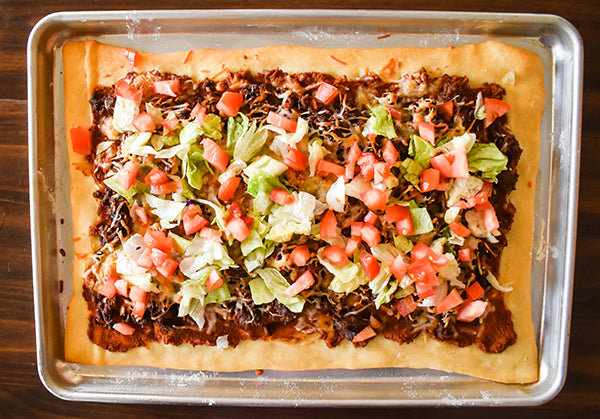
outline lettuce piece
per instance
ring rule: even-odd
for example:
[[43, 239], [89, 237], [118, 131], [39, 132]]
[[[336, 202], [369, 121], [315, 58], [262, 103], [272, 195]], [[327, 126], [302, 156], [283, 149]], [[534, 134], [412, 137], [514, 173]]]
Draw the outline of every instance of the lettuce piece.
[[298, 193], [294, 193], [295, 201], [291, 204], [275, 208], [269, 216], [268, 223], [271, 227], [265, 239], [275, 242], [283, 242], [288, 241], [292, 238], [293, 234], [310, 235], [311, 231], [311, 224], [314, 217], [314, 213], [316, 198], [310, 194], [302, 191]]
[[377, 309], [382, 305], [390, 302], [396, 296], [396, 292], [399, 287], [398, 281], [392, 280], [388, 282], [387, 286], [383, 289], [377, 295], [376, 293], [375, 305]]
[[157, 135], [152, 135], [150, 142], [153, 148], [157, 151], [161, 150], [166, 146], [174, 146], [179, 144], [179, 138], [174, 135], [167, 136]]
[[113, 143], [113, 141], [104, 141], [100, 143], [99, 143], [96, 149], [96, 153], [97, 155], [105, 151], [111, 147]]
[[410, 208], [409, 210], [414, 226], [414, 231], [413, 235], [423, 234], [434, 230], [431, 218], [426, 208]]
[[394, 298], [400, 299], [412, 294], [416, 292], [415, 288], [411, 285], [404, 288], [399, 287], [394, 294]]
[[112, 125], [119, 132], [131, 131], [132, 132], [137, 131], [132, 124], [133, 119], [140, 113], [139, 109], [141, 101], [141, 98], [137, 100], [133, 100], [125, 99], [117, 95], [114, 107]]
[[390, 244], [386, 243], [380, 243], [370, 249], [374, 257], [383, 263], [390, 266], [395, 259], [401, 252], [395, 247]]
[[372, 134], [381, 135], [390, 139], [396, 138], [397, 136], [395, 132], [394, 125], [390, 112], [383, 104], [376, 104], [373, 106], [368, 106], [371, 112], [371, 116], [367, 121], [363, 130], [363, 135], [367, 135]]
[[460, 148], [464, 148], [468, 153], [476, 142], [476, 135], [471, 133], [464, 133], [463, 135], [454, 137], [450, 140], [445, 142], [434, 149], [434, 154], [439, 154], [444, 153]]
[[250, 126], [250, 119], [244, 114], [240, 112], [237, 116], [233, 117], [229, 117], [227, 121], [227, 136], [226, 147], [230, 150], [234, 149], [236, 143], [239, 139], [243, 137], [248, 130]]
[[469, 170], [474, 173], [481, 172], [480, 178], [493, 182], [497, 182], [496, 176], [503, 171], [507, 169], [508, 158], [502, 153], [494, 143], [476, 143], [468, 153], [467, 158], [469, 166]]
[[[279, 271], [273, 268], [256, 269], [256, 273], [263, 279], [264, 283], [271, 293], [279, 302], [287, 307], [291, 312], [298, 313], [302, 311], [305, 301], [302, 297], [298, 295], [290, 297], [282, 293], [289, 287], [289, 284]], [[253, 295], [253, 300], [257, 303], [254, 299], [254, 292]]]
[[403, 160], [399, 168], [404, 178], [420, 190], [420, 176], [424, 169], [419, 163], [410, 158], [405, 158], [407, 159]]
[[188, 122], [184, 127], [179, 134], [179, 140], [180, 144], [191, 145], [195, 143], [198, 138], [203, 132], [201, 128], [197, 124], [193, 122]]
[[203, 157], [203, 153], [199, 147], [193, 146], [187, 154], [183, 164], [183, 170], [189, 185], [198, 190], [202, 188], [204, 175], [205, 175], [211, 171], [206, 161]]
[[268, 137], [268, 133], [266, 129], [261, 128], [257, 129], [255, 123], [250, 124], [249, 119], [246, 115], [239, 113], [238, 116], [228, 118], [228, 128], [227, 147], [233, 151], [233, 156], [234, 160], [240, 160], [246, 162], [256, 155], [263, 147]]
[[262, 156], [261, 158], [252, 163], [242, 171], [248, 176], [246, 180], [247, 186], [247, 192], [254, 197], [254, 212], [258, 214], [265, 214], [272, 204], [268, 198], [271, 191], [276, 187], [286, 188], [279, 180], [278, 176], [288, 169], [286, 165], [268, 156]]
[[414, 246], [412, 242], [408, 237], [399, 235], [394, 235], [394, 243], [395, 247], [403, 253], [405, 254], [409, 252]]
[[408, 151], [409, 156], [413, 157], [413, 160], [417, 163], [423, 168], [426, 168], [429, 164], [430, 158], [432, 157], [434, 148], [432, 144], [415, 134], [411, 134], [410, 141]]
[[343, 212], [345, 204], [345, 180], [343, 176], [340, 176], [330, 187], [326, 195], [326, 201], [329, 207], [331, 207], [334, 211], [339, 212]]
[[263, 266], [266, 256], [266, 251], [264, 247], [260, 247], [253, 251], [245, 257], [244, 261], [244, 265], [248, 273], [250, 273], [255, 269]]
[[241, 242], [240, 247], [243, 256], [247, 256], [255, 250], [259, 248], [264, 247], [263, 242], [257, 231], [253, 230], [248, 238]]
[[275, 297], [268, 287], [263, 279], [260, 276], [248, 282], [250, 288], [251, 294], [253, 300], [256, 305], [260, 305], [269, 303], [275, 299]]
[[146, 192], [150, 191], [147, 185], [140, 183], [134, 183], [134, 185], [127, 190], [124, 189], [119, 179], [118, 173], [104, 180], [103, 183], [112, 190], [127, 200], [130, 205], [133, 203], [133, 197], [137, 194]]
[[179, 253], [185, 253], [190, 246], [191, 246], [193, 242], [169, 231], [168, 235], [174, 240], [176, 248]]
[[145, 200], [151, 208], [151, 213], [159, 217], [161, 226], [162, 228], [169, 229], [178, 225], [181, 217], [181, 215], [186, 206], [185, 202], [176, 202], [159, 198], [149, 194], [145, 194]]
[[211, 138], [219, 141], [222, 137], [221, 124], [221, 120], [219, 116], [215, 114], [208, 114], [205, 119], [201, 127], [203, 134]]
[[481, 92], [480, 91], [477, 95], [475, 106], [474, 117], [479, 120], [483, 120], [485, 119], [487, 115], [485, 111], [485, 109], [483, 97]]
[[192, 241], [192, 245], [185, 252], [179, 266], [180, 271], [188, 278], [193, 279], [202, 279], [205, 274], [205, 270], [207, 266], [223, 269], [235, 266], [235, 262], [230, 257], [225, 246], [212, 240], [199, 237], [195, 237]]
[[328, 271], [334, 275], [333, 280], [329, 283], [329, 288], [335, 292], [348, 294], [360, 286], [369, 282], [362, 269], [355, 263], [351, 262], [340, 268], [334, 266], [325, 258], [319, 253], [318, 258], [320, 262]]
[[310, 172], [310, 176], [314, 176], [316, 171], [316, 167], [319, 160], [323, 159], [329, 152], [326, 148], [322, 146], [322, 141], [318, 136], [309, 142], [308, 149], [309, 153], [308, 160]]
[[285, 172], [288, 168], [285, 164], [265, 155], [261, 157], [246, 167], [243, 171], [246, 176], [250, 179], [255, 176], [259, 174], [265, 174], [271, 176], [278, 176]]
[[300, 142], [308, 133], [309, 129], [309, 125], [307, 121], [301, 117], [299, 117], [296, 122], [297, 124], [295, 132], [291, 133], [281, 128], [277, 127], [273, 125], [266, 125], [265, 129], [276, 132], [278, 134], [273, 140], [283, 144], [290, 145], [296, 144]]
[[452, 181], [448, 189], [445, 193], [448, 207], [452, 207], [457, 202], [461, 199], [466, 199], [474, 195], [480, 191], [483, 186], [483, 181], [475, 176], [471, 176], [468, 178], [457, 178]]
[[153, 106], [150, 102], [146, 102], [145, 107], [146, 111], [153, 121], [158, 127], [162, 121], [162, 112], [160, 108]]
[[225, 222], [226, 216], [226, 210], [221, 206], [210, 201], [203, 199], [197, 199], [196, 201], [202, 204], [210, 207], [215, 213], [214, 220], [213, 222], [217, 224], [218, 228], [222, 231], [226, 231], [226, 226]]
[[227, 283], [223, 283], [220, 287], [208, 292], [204, 300], [204, 304], [219, 303], [230, 300], [231, 296]]
[[144, 132], [142, 133], [134, 133], [126, 137], [123, 141], [121, 145], [121, 149], [124, 154], [130, 154], [142, 156], [146, 156], [150, 154], [155, 154], [156, 150], [152, 147], [147, 145], [153, 135], [149, 132]]

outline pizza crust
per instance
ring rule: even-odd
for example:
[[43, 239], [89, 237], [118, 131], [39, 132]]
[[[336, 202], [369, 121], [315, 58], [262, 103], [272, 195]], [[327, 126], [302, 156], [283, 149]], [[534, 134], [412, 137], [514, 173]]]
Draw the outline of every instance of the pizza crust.
[[[479, 44], [441, 48], [335, 49], [282, 46], [240, 50], [202, 50], [162, 54], [141, 53], [136, 72], [155, 70], [190, 76], [196, 80], [217, 76], [225, 69], [259, 71], [278, 67], [289, 73], [315, 71], [357, 78], [369, 71], [376, 72], [386, 69], [384, 79], [394, 79], [423, 67], [432, 75], [451, 74], [468, 77], [472, 86], [479, 86], [486, 82], [499, 82], [506, 90], [505, 101], [510, 104], [509, 124], [523, 151], [518, 167], [519, 181], [510, 198], [517, 210], [512, 230], [507, 234], [508, 244], [502, 255], [499, 279], [501, 284], [510, 284], [514, 290], [504, 295], [507, 308], [512, 312], [517, 341], [500, 354], [485, 353], [474, 345], [462, 348], [446, 342], [439, 342], [422, 334], [413, 343], [401, 345], [378, 336], [364, 348], [356, 348], [348, 341], [330, 349], [320, 340], [310, 344], [294, 344], [272, 341], [243, 341], [235, 348], [219, 349], [215, 347], [183, 345], [174, 346], [155, 343], [123, 353], [108, 352], [92, 343], [87, 336], [89, 312], [82, 294], [83, 273], [87, 267], [85, 256], [92, 254], [94, 239], [88, 235], [89, 226], [97, 221], [96, 204], [91, 195], [95, 183], [79, 169], [83, 158], [69, 150], [71, 165], [71, 194], [73, 205], [74, 240], [74, 293], [68, 306], [65, 345], [66, 361], [98, 365], [132, 365], [220, 371], [234, 371], [258, 369], [301, 370], [340, 368], [350, 369], [384, 367], [434, 368], [507, 383], [529, 383], [538, 380], [537, 346], [531, 315], [530, 287], [535, 184], [539, 162], [540, 126], [545, 100], [543, 66], [540, 57], [535, 53], [494, 41]], [[111, 85], [131, 71], [124, 48], [87, 41], [67, 44], [63, 47], [66, 127], [91, 124], [91, 112], [88, 101], [96, 85]], [[514, 73], [514, 84], [503, 82], [504, 77], [510, 78]]]

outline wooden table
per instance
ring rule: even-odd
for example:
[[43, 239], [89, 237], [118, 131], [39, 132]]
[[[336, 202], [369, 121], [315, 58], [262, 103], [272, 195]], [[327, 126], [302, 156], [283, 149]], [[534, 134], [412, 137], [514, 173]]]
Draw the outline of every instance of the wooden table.
[[[464, 417], [465, 413], [497, 417], [514, 416], [560, 416], [585, 417], [600, 416], [600, 332], [598, 310], [600, 295], [599, 269], [594, 266], [600, 255], [600, 145], [600, 1], [530, 0], [512, 0], [492, 3], [479, 0], [424, 0], [420, 2], [375, 0], [370, 2], [351, 0], [333, 2], [292, 0], [282, 4], [270, 1], [241, 0], [207, 1], [200, 3], [147, 0], [143, 2], [133, 0], [81, 2], [73, 0], [0, 0], [0, 133], [0, 273], [0, 417], [41, 416], [45, 417], [105, 415], [115, 417], [155, 415], [165, 417], [191, 415], [214, 417], [300, 417], [307, 415], [337, 417], [413, 417], [429, 414], [444, 417]], [[306, 409], [115, 405], [67, 402], [57, 399], [45, 390], [36, 373], [31, 261], [27, 162], [26, 44], [28, 33], [37, 21], [50, 12], [70, 10], [157, 9], [187, 7], [210, 8], [253, 8], [280, 7], [412, 9], [544, 13], [561, 15], [574, 24], [583, 36], [586, 51], [581, 161], [581, 179], [577, 252], [568, 374], [564, 389], [553, 401], [536, 408], [462, 409], [445, 409], [433, 412], [414, 409], [336, 409]]]

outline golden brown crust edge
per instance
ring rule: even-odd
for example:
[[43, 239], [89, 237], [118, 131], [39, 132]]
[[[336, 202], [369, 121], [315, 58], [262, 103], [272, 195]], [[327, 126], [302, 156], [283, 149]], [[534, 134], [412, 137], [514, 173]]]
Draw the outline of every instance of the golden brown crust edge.
[[[91, 194], [94, 182], [74, 167], [81, 157], [70, 152], [71, 163], [71, 191], [75, 233], [74, 293], [68, 308], [65, 347], [66, 361], [98, 365], [139, 365], [171, 368], [228, 371], [259, 369], [296, 370], [391, 367], [432, 368], [460, 373], [507, 383], [526, 383], [536, 381], [538, 376], [537, 349], [531, 315], [530, 280], [535, 183], [539, 159], [540, 125], [545, 101], [543, 67], [540, 57], [535, 53], [494, 41], [479, 44], [441, 48], [397, 48], [366, 50], [337, 49], [333, 50], [300, 47], [278, 46], [246, 50], [203, 50], [163, 54], [142, 53], [136, 71], [157, 69], [200, 79], [212, 76], [223, 69], [260, 71], [278, 67], [288, 72], [316, 71], [358, 77], [368, 71], [379, 71], [393, 58], [400, 64], [393, 77], [425, 68], [434, 76], [444, 73], [468, 76], [473, 87], [488, 82], [499, 82], [506, 90], [505, 100], [510, 104], [509, 123], [524, 151], [519, 164], [519, 183], [510, 198], [518, 210], [500, 265], [500, 283], [511, 283], [514, 290], [506, 294], [505, 302], [513, 314], [517, 342], [500, 354], [486, 354], [474, 346], [459, 348], [452, 344], [439, 342], [422, 335], [411, 344], [403, 345], [381, 338], [374, 339], [366, 348], [355, 349], [348, 341], [331, 350], [320, 342], [309, 345], [244, 340], [238, 347], [223, 350], [215, 347], [170, 346], [157, 343], [123, 353], [108, 352], [93, 344], [87, 335], [89, 313], [81, 293], [83, 272], [86, 263], [83, 257], [91, 252], [92, 244], [87, 228], [96, 221], [96, 206]], [[91, 116], [88, 101], [94, 86], [112, 84], [131, 70], [121, 48], [87, 41], [67, 44], [63, 47], [66, 126], [91, 124]], [[503, 76], [512, 71], [515, 76], [514, 84], [501, 83]]]

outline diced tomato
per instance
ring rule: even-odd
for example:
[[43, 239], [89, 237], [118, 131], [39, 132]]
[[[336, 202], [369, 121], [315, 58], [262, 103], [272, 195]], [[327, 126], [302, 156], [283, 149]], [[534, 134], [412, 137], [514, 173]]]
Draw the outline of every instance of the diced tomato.
[[345, 250], [346, 255], [350, 257], [351, 256], [352, 256], [357, 249], [361, 241], [359, 238], [353, 237], [348, 240]]
[[229, 206], [229, 213], [230, 219], [233, 218], [241, 218], [243, 215], [241, 208], [237, 202], [233, 201]]
[[167, 235], [161, 231], [155, 230], [147, 230], [144, 236], [144, 241], [146, 245], [150, 248], [157, 249], [165, 253], [169, 252], [173, 249], [174, 243], [173, 238]]
[[378, 217], [374, 212], [370, 211], [369, 211], [366, 216], [365, 216], [363, 221], [366, 223], [373, 225], [378, 221]]
[[146, 227], [150, 225], [151, 221], [149, 216], [147, 212], [144, 207], [136, 207], [134, 211], [138, 219], [138, 221], [141, 225]]
[[156, 249], [152, 249], [151, 252], [151, 259], [153, 263], [153, 265], [157, 267], [161, 266], [165, 263], [168, 258], [167, 254], [164, 252], [160, 250]]
[[167, 119], [163, 119], [162, 124], [167, 130], [172, 131], [173, 131], [178, 124], [179, 124], [179, 120], [176, 118], [171, 118]]
[[173, 79], [171, 80], [167, 80], [157, 81], [153, 82], [153, 85], [155, 93], [169, 96], [174, 97], [178, 96], [181, 90], [180, 85], [180, 79]]
[[210, 291], [214, 290], [220, 287], [224, 284], [224, 282], [221, 276], [217, 270], [216, 269], [211, 271], [211, 272], [207, 278], [206, 283], [209, 292]]
[[367, 207], [372, 210], [384, 210], [388, 201], [387, 195], [382, 190], [375, 188], [366, 191], [361, 194], [361, 198]]
[[239, 176], [230, 177], [221, 184], [218, 191], [218, 199], [225, 202], [229, 201], [234, 195], [240, 183], [241, 179]]
[[429, 247], [423, 243], [421, 241], [415, 245], [411, 251], [411, 262], [422, 260], [426, 260], [432, 263], [434, 268], [438, 270], [442, 268], [447, 265], [449, 261], [447, 257], [443, 254], [436, 253]]
[[233, 238], [241, 242], [250, 236], [251, 233], [248, 227], [242, 219], [238, 218], [232, 218], [226, 223], [226, 228]]
[[369, 223], [365, 223], [361, 231], [361, 237], [369, 247], [373, 247], [380, 243], [381, 239], [379, 231], [376, 227]]
[[115, 85], [115, 94], [123, 99], [136, 101], [142, 98], [142, 91], [138, 90], [134, 87], [129, 84], [125, 79], [120, 79]]
[[229, 162], [229, 157], [225, 151], [211, 139], [206, 138], [202, 142], [204, 149], [203, 157], [213, 166], [223, 172], [225, 171]]
[[434, 125], [428, 122], [427, 122], [422, 121], [418, 122], [418, 128], [420, 137], [431, 143], [433, 145], [435, 145], [435, 129]]
[[219, 111], [221, 116], [226, 117], [235, 117], [238, 113], [243, 103], [244, 99], [243, 95], [241, 93], [233, 92], [225, 92], [221, 97], [216, 106]]
[[122, 334], [127, 336], [132, 335], [135, 331], [136, 330], [132, 327], [123, 322], [121, 322], [113, 325], [113, 329]]
[[156, 126], [151, 116], [146, 112], [140, 112], [132, 121], [132, 125], [140, 132], [151, 132], [155, 130]]
[[466, 262], [467, 262], [471, 261], [473, 257], [472, 253], [472, 249], [468, 248], [463, 248], [465, 249], [460, 249], [458, 252], [459, 260]]
[[397, 109], [393, 107], [388, 105], [386, 107], [390, 113], [391, 117], [394, 119], [402, 121], [402, 112]]
[[466, 227], [462, 224], [455, 221], [451, 221], [449, 225], [450, 230], [455, 234], [460, 237], [468, 237], [471, 233], [471, 231]]
[[154, 265], [151, 256], [152, 252], [151, 248], [147, 247], [142, 253], [136, 262], [138, 266], [139, 266], [145, 269], [151, 269]]
[[466, 290], [467, 297], [471, 300], [476, 300], [484, 294], [484, 290], [479, 283], [480, 282], [474, 281]]
[[398, 310], [399, 314], [405, 317], [412, 313], [416, 309], [418, 305], [411, 294], [405, 297], [397, 301], [394, 306]]
[[254, 223], [255, 219], [251, 217], [245, 216], [241, 218], [242, 220], [246, 225], [249, 229], [251, 229]]
[[358, 343], [372, 338], [378, 335], [377, 334], [371, 326], [366, 326], [366, 327], [356, 334], [352, 340], [353, 343]]
[[196, 205], [188, 205], [185, 209], [183, 213], [183, 224], [184, 230], [186, 235], [191, 235], [199, 231], [208, 224], [208, 220], [203, 217], [201, 209]]
[[134, 302], [133, 305], [132, 314], [136, 316], [142, 317], [146, 309], [146, 304], [143, 302]]
[[291, 169], [299, 171], [304, 171], [308, 162], [308, 158], [300, 151], [294, 147], [289, 147], [288, 151], [283, 159], [283, 163], [287, 165]]
[[476, 319], [483, 315], [487, 307], [488, 303], [480, 300], [476, 300], [474, 301], [469, 301], [463, 305], [460, 309], [457, 314], [457, 320], [464, 322], [471, 322]]
[[416, 283], [433, 287], [439, 285], [439, 280], [436, 275], [435, 269], [429, 261], [425, 260], [420, 260], [412, 263], [407, 267], [408, 274]]
[[437, 293], [436, 292], [433, 286], [425, 284], [420, 283], [416, 283], [415, 286], [417, 293], [417, 294], [420, 299], [424, 299], [435, 295]]
[[320, 159], [317, 164], [317, 170], [323, 173], [328, 174], [330, 173], [336, 176], [343, 176], [345, 173], [345, 168], [339, 165], [326, 160]]
[[461, 147], [433, 157], [430, 160], [431, 165], [440, 172], [441, 175], [450, 178], [469, 178], [469, 172], [466, 151], [464, 147]]
[[382, 154], [384, 161], [390, 165], [392, 165], [398, 160], [399, 154], [397, 150], [393, 144], [391, 140], [388, 140], [384, 146], [382, 153]]
[[348, 180], [353, 179], [354, 175], [355, 168], [357, 160], [359, 159], [362, 153], [356, 141], [354, 141], [351, 147], [347, 157], [347, 162], [345, 166], [345, 179]]
[[507, 113], [511, 108], [509, 104], [503, 101], [496, 99], [488, 98], [484, 98], [484, 104], [486, 116], [484, 120], [484, 127], [486, 128], [490, 126], [494, 122], [496, 118], [500, 117]]
[[480, 213], [483, 219], [484, 224], [486, 231], [491, 232], [496, 231], [499, 227], [499, 222], [494, 208], [488, 200], [487, 202], [475, 206], [476, 210]]
[[476, 205], [481, 204], [487, 202], [492, 193], [493, 189], [493, 184], [485, 180], [481, 189], [478, 193], [471, 197], [467, 198], [467, 207], [470, 208]]
[[422, 172], [421, 177], [421, 192], [427, 192], [437, 190], [439, 186], [440, 172], [436, 169], [432, 168], [428, 168]]
[[124, 52], [124, 56], [125, 56], [131, 68], [132, 68], [136, 67], [139, 60], [139, 55], [136, 51], [125, 50]]
[[169, 179], [167, 173], [157, 168], [153, 168], [144, 178], [144, 180], [147, 184], [152, 185], [159, 185], [164, 183], [168, 181]]
[[138, 286], [132, 286], [129, 293], [129, 297], [132, 301], [137, 302], [145, 303], [146, 299], [146, 291], [142, 288]]
[[438, 106], [437, 109], [438, 114], [445, 116], [448, 119], [452, 118], [453, 113], [454, 109], [454, 105], [453, 101], [448, 101]]
[[380, 269], [380, 265], [376, 259], [373, 255], [366, 251], [362, 251], [358, 256], [364, 271], [369, 281], [371, 281], [376, 278], [379, 273]]
[[269, 200], [276, 203], [280, 205], [287, 205], [295, 202], [295, 196], [281, 188], [274, 188], [271, 192], [269, 196]]
[[118, 294], [122, 296], [127, 298], [129, 294], [129, 285], [127, 281], [123, 279], [117, 279], [114, 284]]
[[335, 267], [340, 268], [344, 266], [350, 262], [344, 250], [338, 245], [333, 245], [324, 249], [322, 253]]
[[285, 130], [292, 133], [296, 131], [297, 126], [297, 122], [279, 114], [275, 112], [270, 111], [266, 118], [266, 122], [277, 127]]
[[407, 270], [407, 268], [406, 264], [402, 255], [398, 255], [394, 260], [391, 265], [390, 268], [391, 271], [398, 281], [401, 281], [406, 274]]
[[351, 223], [351, 237], [360, 238], [362, 229], [365, 223], [356, 221]]
[[332, 209], [328, 209], [323, 217], [321, 221], [320, 228], [320, 236], [322, 239], [335, 238], [337, 233], [336, 234], [337, 220], [335, 214]]
[[441, 191], [445, 191], [449, 189], [450, 185], [450, 179], [440, 174], [440, 178], [439, 183], [437, 190]]
[[315, 98], [321, 102], [326, 105], [333, 101], [337, 96], [339, 92], [338, 88], [330, 84], [325, 82], [321, 82], [315, 94]]
[[386, 208], [385, 211], [386, 221], [390, 223], [394, 223], [403, 219], [410, 217], [409, 207], [401, 205], [394, 205]]
[[132, 161], [127, 161], [123, 167], [119, 172], [118, 177], [119, 181], [125, 190], [129, 190], [135, 181], [140, 165], [139, 163]]
[[395, 223], [395, 226], [397, 231], [399, 235], [406, 236], [411, 235], [414, 231], [414, 224], [411, 217], [408, 218], [404, 219], [403, 219]]
[[374, 164], [374, 182], [377, 183], [381, 183], [387, 178], [390, 176], [390, 167], [391, 166], [386, 163], [380, 162], [378, 162]]
[[84, 155], [88, 155], [91, 154], [92, 143], [91, 142], [91, 133], [89, 129], [77, 125], [69, 128], [69, 133], [70, 135], [72, 148], [73, 152]]
[[116, 286], [115, 288], [115, 283], [118, 279], [119, 278], [112, 277], [108, 277], [106, 280], [100, 293], [101, 294], [109, 298], [110, 298], [114, 297], [117, 291]]
[[200, 237], [206, 239], [215, 241], [220, 243], [222, 242], [221, 237], [221, 231], [211, 228], [207, 227], [205, 227], [200, 230]]
[[168, 193], [180, 192], [182, 191], [182, 187], [180, 183], [176, 181], [170, 181], [157, 185], [151, 185], [150, 192], [155, 195], [170, 194]]
[[436, 311], [440, 314], [450, 310], [454, 308], [463, 303], [463, 300], [457, 290], [454, 289], [449, 293], [440, 301], [436, 307]]
[[291, 297], [296, 295], [313, 285], [315, 281], [313, 276], [310, 271], [305, 271], [301, 276], [296, 279], [296, 281], [283, 291], [284, 295]]
[[357, 162], [361, 169], [361, 173], [363, 177], [366, 181], [371, 181], [374, 177], [374, 165], [377, 161], [377, 160], [374, 154], [369, 152], [370, 153], [362, 153]]
[[179, 264], [178, 262], [174, 260], [169, 258], [160, 266], [156, 267], [157, 271], [166, 278], [167, 278], [171, 277], [177, 268]]
[[207, 115], [206, 112], [206, 107], [202, 105], [198, 102], [194, 107], [190, 113], [190, 118], [194, 119], [194, 121], [198, 126], [202, 126], [205, 120]]
[[308, 262], [310, 258], [310, 251], [306, 245], [301, 245], [294, 248], [290, 255], [291, 260], [295, 265], [300, 267], [305, 266]]

